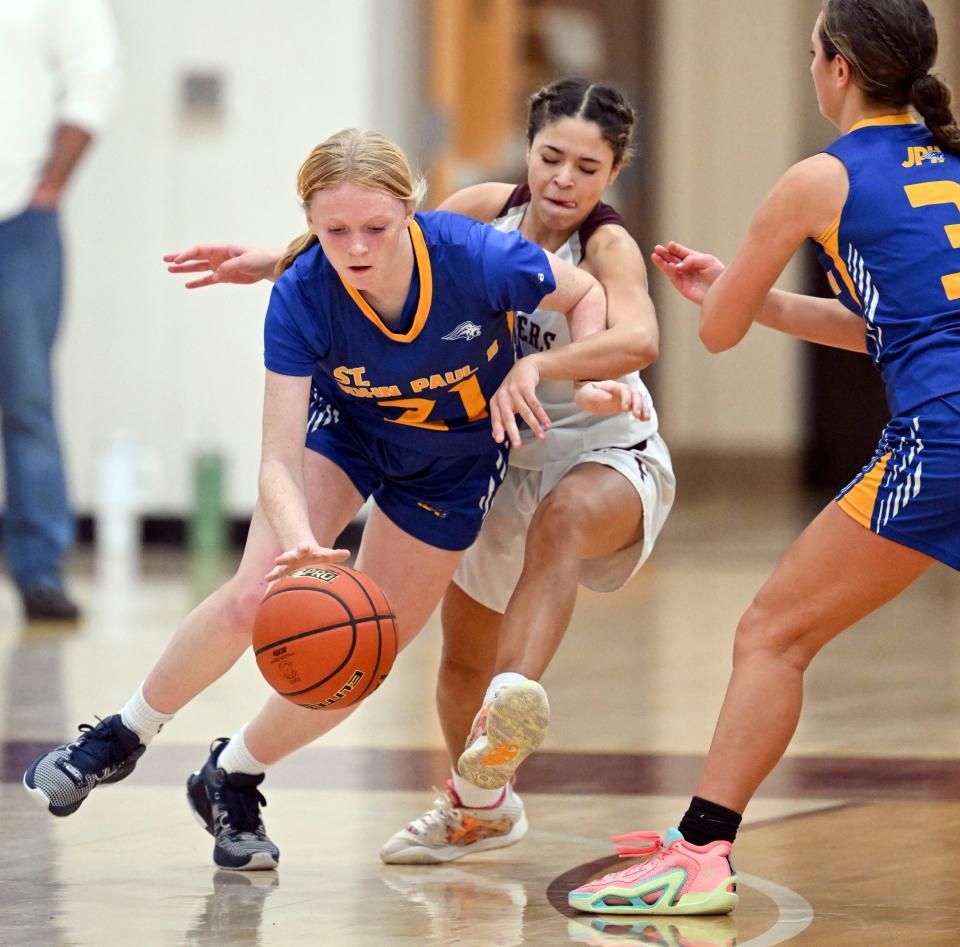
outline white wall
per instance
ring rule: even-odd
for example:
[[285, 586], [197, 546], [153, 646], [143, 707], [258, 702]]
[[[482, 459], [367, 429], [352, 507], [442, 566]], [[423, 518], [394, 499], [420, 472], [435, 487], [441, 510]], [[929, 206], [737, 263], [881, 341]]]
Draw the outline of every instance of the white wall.
[[[65, 326], [58, 351], [60, 412], [75, 508], [87, 512], [95, 503], [98, 459], [111, 436], [126, 430], [146, 449], [150, 463], [145, 510], [182, 514], [190, 505], [190, 457], [205, 444], [221, 449], [228, 459], [229, 508], [237, 513], [249, 512], [255, 499], [262, 381], [262, 318], [269, 288], [218, 287], [189, 293], [166, 271], [160, 255], [198, 241], [228, 241], [281, 245], [304, 228], [295, 193], [296, 169], [313, 144], [346, 125], [378, 127], [409, 145], [411, 92], [420, 83], [416, 43], [420, 27], [407, 0], [291, 0], [269, 6], [255, 0], [236, 0], [229, 4], [169, 0], [164, 5], [114, 2], [124, 62], [123, 91], [110, 126], [82, 165], [65, 206], [70, 278]], [[216, 72], [224, 77], [222, 118], [186, 120], [179, 101], [181, 76], [188, 71]], [[410, 55], [380, 54], [378, 44], [398, 46]]]
[[[744, 236], [753, 211], [786, 168], [805, 154], [802, 140], [808, 114], [818, 108], [809, 75], [809, 42], [816, 6], [753, 0], [719, 3], [702, 0], [672, 0], [663, 7], [662, 56], [661, 146], [659, 163], [661, 240], [671, 239], [729, 260]], [[801, 431], [801, 355], [798, 343], [756, 326], [740, 346], [718, 356], [708, 354], [697, 339], [697, 309], [670, 289], [661, 275], [654, 273], [662, 338], [657, 404], [668, 441], [675, 450], [788, 452], [798, 448]], [[779, 285], [784, 289], [797, 289], [790, 271]]]
[[[229, 463], [229, 507], [239, 515], [254, 503], [262, 377], [260, 332], [268, 289], [220, 287], [189, 294], [161, 265], [161, 253], [203, 240], [281, 244], [302, 228], [293, 185], [298, 164], [317, 140], [343, 125], [371, 125], [397, 139], [416, 160], [435, 131], [422, 104], [424, 0], [287, 0], [269, 7], [255, 0], [141, 3], [114, 1], [125, 61], [125, 84], [113, 122], [83, 166], [65, 205], [72, 271], [66, 322], [59, 353], [61, 409], [75, 507], [88, 512], [94, 504], [98, 458], [112, 433], [127, 430], [151, 450], [153, 473], [145, 506], [150, 512], [184, 513], [190, 506], [189, 458], [208, 441], [225, 452]], [[661, 60], [660, 234], [730, 258], [742, 238], [754, 209], [785, 168], [831, 137], [831, 128], [819, 118], [808, 72], [808, 37], [820, 2], [771, 3], [767, 0], [670, 0], [662, 5]], [[800, 444], [803, 383], [800, 344], [758, 327], [734, 351], [711, 357], [696, 340], [695, 309], [662, 285], [658, 296], [663, 342], [657, 401], [665, 432], [674, 450], [792, 453]], [[178, 101], [180, 75], [190, 70], [219, 70], [225, 81], [225, 108], [221, 122], [184, 122]], [[933, 0], [943, 39], [942, 71], [956, 79], [958, 6], [953, 0]], [[790, 272], [780, 285], [795, 288]]]

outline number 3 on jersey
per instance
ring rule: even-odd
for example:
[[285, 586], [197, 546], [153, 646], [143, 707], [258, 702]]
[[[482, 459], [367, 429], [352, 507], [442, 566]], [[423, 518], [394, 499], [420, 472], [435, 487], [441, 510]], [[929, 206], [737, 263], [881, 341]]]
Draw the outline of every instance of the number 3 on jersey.
[[[415, 398], [395, 399], [377, 402], [380, 407], [387, 408], [393, 407], [405, 410], [396, 418], [387, 418], [388, 421], [433, 430], [445, 431], [449, 428], [444, 420], [430, 421], [429, 417], [437, 403], [436, 399]], [[474, 373], [447, 389], [446, 392], [457, 392], [469, 422], [480, 420], [489, 416], [478, 379]]]
[[[906, 185], [904, 189], [911, 204], [914, 208], [940, 204], [954, 204], [960, 212], [960, 184], [953, 181], [933, 181]], [[945, 293], [948, 299], [952, 300], [960, 298], [960, 271], [941, 276]], [[952, 247], [960, 250], [960, 223], [946, 225], [944, 229]]]

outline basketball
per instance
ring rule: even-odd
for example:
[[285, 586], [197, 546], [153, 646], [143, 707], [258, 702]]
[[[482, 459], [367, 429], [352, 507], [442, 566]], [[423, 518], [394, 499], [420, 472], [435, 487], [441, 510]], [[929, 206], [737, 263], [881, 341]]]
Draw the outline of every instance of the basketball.
[[377, 689], [391, 669], [397, 652], [396, 618], [379, 586], [366, 574], [338, 564], [301, 568], [273, 583], [258, 610], [253, 631], [253, 647], [259, 669], [272, 688], [284, 698], [309, 709], [343, 708], [357, 703]]

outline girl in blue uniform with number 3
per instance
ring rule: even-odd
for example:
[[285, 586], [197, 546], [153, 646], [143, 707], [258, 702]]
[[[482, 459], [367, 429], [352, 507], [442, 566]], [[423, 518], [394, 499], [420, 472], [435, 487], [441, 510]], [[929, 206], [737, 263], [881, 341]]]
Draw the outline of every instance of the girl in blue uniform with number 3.
[[[676, 243], [656, 247], [653, 261], [683, 295], [700, 306], [700, 338], [712, 353], [737, 345], [755, 321], [812, 342], [868, 353], [883, 376], [892, 417], [871, 460], [795, 542], [741, 619], [736, 636], [733, 672], [699, 788], [680, 824], [663, 838], [647, 831], [617, 838], [622, 854], [656, 856], [571, 892], [570, 905], [590, 913], [723, 914], [736, 905], [735, 874], [728, 856], [745, 806], [788, 747], [801, 711], [804, 671], [818, 651], [835, 636], [900, 593], [937, 560], [960, 570], [960, 131], [949, 108], [950, 92], [930, 71], [937, 55], [937, 35], [933, 19], [922, 0], [827, 0], [813, 30], [811, 70], [822, 114], [844, 133], [828, 149], [790, 168], [757, 211], [745, 242], [730, 265]], [[807, 237], [813, 238], [836, 299], [824, 300], [777, 291], [771, 286]]]
[[[43, 754], [28, 768], [23, 781], [29, 792], [55, 816], [70, 815], [97, 785], [128, 776], [147, 744], [173, 714], [230, 668], [249, 646], [253, 619], [268, 582], [306, 564], [343, 561], [349, 552], [329, 548], [369, 495], [375, 500], [364, 531], [357, 564], [380, 584], [397, 614], [401, 648], [418, 632], [440, 599], [462, 555], [475, 538], [507, 467], [508, 439], [516, 438], [516, 413], [541, 434], [547, 421], [534, 393], [539, 379], [603, 377], [602, 366], [560, 350], [536, 361], [515, 360], [512, 312], [545, 306], [566, 313], [573, 336], [582, 337], [605, 327], [605, 297], [598, 281], [513, 233], [505, 233], [455, 214], [413, 213], [423, 189], [399, 148], [376, 133], [345, 130], [316, 147], [300, 169], [298, 185], [310, 230], [290, 246], [271, 297], [265, 324], [265, 389], [259, 499], [238, 573], [187, 616], [149, 675], [121, 710], [92, 727], [83, 724], [79, 740]], [[245, 739], [216, 742], [206, 766], [189, 780], [190, 804], [215, 838], [214, 861], [226, 869], [273, 868], [279, 856], [259, 817], [261, 775], [244, 774], [244, 760], [227, 760], [228, 755], [258, 754], [261, 741], [298, 747], [317, 734], [317, 716], [272, 695], [273, 712], [244, 731]], [[350, 711], [326, 710], [322, 721], [329, 730]]]

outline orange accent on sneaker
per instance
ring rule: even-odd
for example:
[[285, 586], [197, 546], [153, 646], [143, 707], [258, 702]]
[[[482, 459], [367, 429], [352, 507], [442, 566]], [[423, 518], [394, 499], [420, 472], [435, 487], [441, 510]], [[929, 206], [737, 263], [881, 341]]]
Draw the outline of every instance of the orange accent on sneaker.
[[474, 719], [470, 733], [465, 744], [466, 748], [470, 746], [479, 738], [487, 735], [487, 716], [492, 705], [492, 701], [481, 707]]
[[519, 744], [500, 744], [492, 748], [490, 753], [481, 760], [480, 764], [486, 766], [497, 766], [511, 761], [518, 753], [520, 749]]
[[478, 819], [462, 813], [460, 827], [450, 827], [447, 836], [447, 845], [468, 845], [487, 838], [506, 834], [511, 830], [513, 823], [509, 818], [496, 820]]

